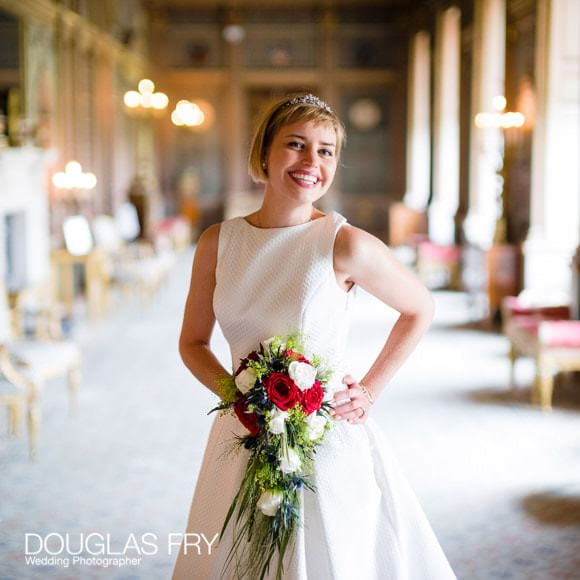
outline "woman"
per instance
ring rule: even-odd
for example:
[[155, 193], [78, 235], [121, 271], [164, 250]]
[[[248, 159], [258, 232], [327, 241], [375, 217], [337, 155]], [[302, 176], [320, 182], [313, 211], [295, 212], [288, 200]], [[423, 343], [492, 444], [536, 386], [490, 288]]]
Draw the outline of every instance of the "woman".
[[[398, 262], [383, 242], [361, 229], [351, 226], [336, 210], [326, 214], [312, 207], [331, 187], [345, 137], [343, 127], [332, 108], [311, 94], [278, 100], [265, 114], [254, 137], [248, 166], [252, 179], [265, 183], [263, 203], [257, 212], [210, 226], [200, 236], [195, 255], [180, 340], [180, 355], [194, 376], [217, 395], [217, 381], [229, 375], [208, 347], [216, 318], [231, 348], [233, 369], [263, 339], [298, 329], [309, 334], [311, 351], [324, 355], [336, 369], [334, 426], [316, 452], [314, 482], [318, 492], [302, 490], [302, 527], [297, 530], [296, 547], [284, 565], [286, 580], [444, 580], [456, 578], [416, 498], [405, 479], [379, 427], [370, 416], [370, 409], [398, 368], [410, 354], [431, 323], [434, 307], [431, 295], [414, 274]], [[176, 564], [173, 579], [218, 579], [232, 543], [231, 530], [216, 542], [228, 508], [240, 484], [247, 457], [243, 449], [234, 457], [224, 455], [229, 440], [248, 431], [233, 417], [225, 414], [214, 419], [195, 491], [185, 537]], [[349, 314], [358, 285], [401, 313], [378, 357], [360, 381], [343, 369]]]

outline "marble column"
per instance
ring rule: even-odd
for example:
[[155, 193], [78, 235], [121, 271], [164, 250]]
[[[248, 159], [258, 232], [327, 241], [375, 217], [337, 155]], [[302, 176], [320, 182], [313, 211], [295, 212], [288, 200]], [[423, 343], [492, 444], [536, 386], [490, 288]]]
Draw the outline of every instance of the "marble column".
[[[246, 97], [246, 90], [242, 77], [242, 45], [238, 42], [230, 42], [224, 41], [226, 60], [226, 65], [229, 70], [227, 86], [224, 97], [226, 112], [222, 137], [226, 150], [226, 193], [224, 202], [226, 218], [230, 216], [231, 208], [237, 207], [236, 197], [242, 195], [248, 189], [249, 181], [247, 169], [247, 152], [244, 144], [250, 140], [247, 134], [246, 118], [248, 109]], [[231, 14], [229, 24], [237, 23], [236, 14]]]
[[427, 208], [430, 192], [431, 154], [430, 109], [430, 34], [426, 31], [419, 31], [412, 37], [410, 47], [408, 104], [406, 190], [403, 201], [408, 208], [418, 211], [423, 211]]
[[435, 44], [435, 67], [433, 170], [433, 199], [429, 209], [429, 238], [440, 245], [452, 245], [455, 240], [455, 224], [454, 217], [459, 205], [459, 99], [461, 16], [460, 10], [456, 7], [451, 7], [438, 14]]
[[[479, 129], [475, 128], [471, 131], [470, 149], [469, 209], [463, 226], [465, 237], [469, 243], [486, 250], [492, 247], [498, 213], [501, 207], [498, 203], [498, 178], [497, 171], [501, 163], [502, 134], [500, 129], [493, 128]], [[505, 93], [505, 64], [506, 12], [505, 0], [476, 0], [474, 18], [473, 83], [472, 92], [472, 121], [478, 112], [493, 112], [493, 98]]]
[[580, 172], [579, 168], [580, 150], [580, 45], [577, 39], [580, 5], [576, 0], [538, 0], [536, 40], [536, 59], [537, 117], [535, 121], [532, 150], [532, 169], [530, 227], [527, 239], [524, 244], [524, 288], [529, 295], [541, 301], [569, 301], [572, 289], [571, 262], [579, 242], [580, 220]]
[[[339, 105], [339, 90], [336, 76], [338, 57], [337, 50], [339, 34], [336, 9], [327, 5], [322, 13], [320, 24], [321, 46], [320, 64], [321, 70], [321, 77], [324, 81], [318, 90], [321, 98], [337, 109]], [[319, 207], [326, 212], [334, 209], [341, 210], [341, 196], [342, 172], [338, 170], [334, 183], [330, 190], [321, 200]]]

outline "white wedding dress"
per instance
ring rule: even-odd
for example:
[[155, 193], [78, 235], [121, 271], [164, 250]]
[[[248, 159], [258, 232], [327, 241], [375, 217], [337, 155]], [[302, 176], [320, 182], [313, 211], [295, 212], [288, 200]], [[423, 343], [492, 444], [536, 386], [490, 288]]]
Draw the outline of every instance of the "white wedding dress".
[[[385, 436], [373, 418], [372, 409], [366, 423], [357, 425], [337, 420], [316, 452], [314, 481], [317, 493], [302, 488], [302, 527], [298, 528], [294, 550], [289, 549], [284, 560], [284, 580], [452, 580], [455, 576], [425, 515], [388, 445]], [[340, 213], [333, 211], [325, 216], [306, 223], [288, 227], [258, 228], [240, 216], [222, 222], [219, 237], [214, 308], [216, 318], [230, 346], [233, 370], [237, 369], [240, 360], [257, 347], [261, 340], [298, 331], [307, 334], [309, 351], [323, 356], [336, 370], [333, 379], [334, 388], [345, 388], [340, 379], [349, 371], [344, 364], [350, 310], [357, 286], [346, 292], [338, 286], [333, 267], [333, 248], [336, 234], [346, 220]], [[212, 426], [192, 502], [186, 533], [203, 534], [210, 541], [220, 531], [230, 504], [239, 487], [249, 452], [243, 448], [233, 457], [224, 455], [234, 434], [244, 435], [248, 433], [234, 416], [216, 416]], [[218, 580], [232, 541], [232, 518], [221, 542], [215, 541], [211, 551], [191, 549], [185, 554], [182, 546], [174, 570], [173, 580]], [[274, 556], [267, 579], [274, 579], [277, 560]], [[231, 572], [222, 578], [234, 578]]]

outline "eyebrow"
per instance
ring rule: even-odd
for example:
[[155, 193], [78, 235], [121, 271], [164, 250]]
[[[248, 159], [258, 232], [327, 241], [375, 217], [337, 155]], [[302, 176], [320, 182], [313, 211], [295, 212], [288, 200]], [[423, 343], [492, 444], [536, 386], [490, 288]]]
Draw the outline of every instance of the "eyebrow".
[[[304, 136], [296, 134], [290, 134], [285, 136], [286, 137], [295, 137], [305, 140], [307, 139]], [[336, 147], [336, 145], [332, 143], [324, 142], [322, 142], [322, 145], [330, 146], [332, 147]]]

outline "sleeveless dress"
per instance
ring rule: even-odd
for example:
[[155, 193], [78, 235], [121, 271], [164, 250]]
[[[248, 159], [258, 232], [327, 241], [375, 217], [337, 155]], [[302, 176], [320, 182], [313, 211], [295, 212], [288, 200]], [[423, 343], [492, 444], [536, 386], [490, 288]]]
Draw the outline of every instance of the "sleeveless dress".
[[[284, 580], [450, 580], [456, 578], [424, 513], [387, 443], [385, 435], [372, 417], [372, 411], [365, 424], [349, 424], [344, 420], [336, 422], [316, 451], [314, 481], [318, 492], [302, 489], [301, 516], [303, 525], [297, 530], [294, 550], [289, 549], [284, 560]], [[213, 306], [216, 318], [230, 347], [232, 358], [232, 371], [238, 368], [240, 360], [257, 347], [260, 341], [275, 335], [285, 335], [299, 330], [308, 336], [309, 350], [324, 357], [336, 370], [331, 381], [334, 389], [347, 388], [340, 380], [348, 372], [345, 349], [350, 315], [357, 288], [356, 284], [347, 293], [337, 284], [333, 266], [333, 247], [338, 230], [348, 220], [338, 212], [333, 211], [322, 217], [299, 225], [261, 229], [240, 217], [228, 219], [220, 227]], [[244, 435], [248, 432], [234, 416], [215, 416], [194, 493], [186, 534], [204, 534], [209, 543], [220, 531], [230, 504], [239, 487], [249, 452], [242, 448], [237, 455], [223, 455], [233, 434]], [[174, 580], [218, 580], [232, 541], [233, 517], [220, 543], [216, 539], [209, 550], [204, 540], [200, 541], [201, 549], [180, 549], [173, 576]], [[273, 579], [277, 563], [276, 556], [272, 560], [268, 580]], [[189, 544], [195, 543], [196, 536], [192, 535]]]

